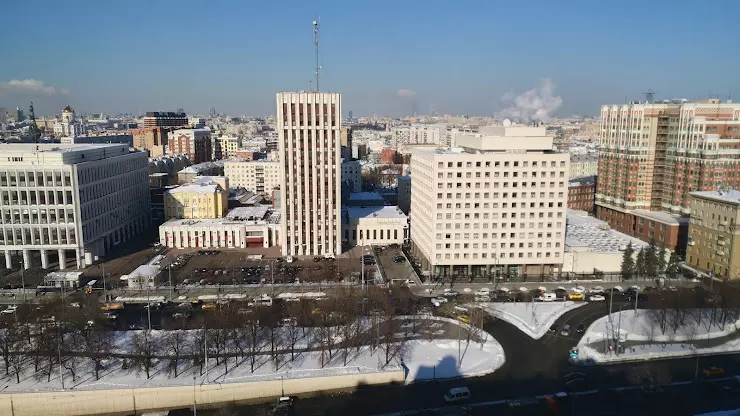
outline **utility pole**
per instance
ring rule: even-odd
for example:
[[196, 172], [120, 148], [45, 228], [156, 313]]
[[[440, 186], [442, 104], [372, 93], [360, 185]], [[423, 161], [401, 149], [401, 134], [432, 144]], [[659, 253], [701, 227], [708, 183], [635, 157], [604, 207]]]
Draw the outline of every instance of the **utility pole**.
[[103, 281], [104, 299], [106, 303], [107, 301], [107, 290], [106, 281], [105, 270], [104, 261], [102, 264], [102, 275]]
[[22, 282], [23, 300], [24, 305], [26, 302], [25, 280], [24, 278], [25, 264], [25, 260], [23, 257], [21, 260], [21, 274]]
[[169, 292], [170, 302], [173, 298], [173, 288], [172, 283], [171, 268], [171, 264], [169, 264], [168, 267], [169, 288]]
[[197, 416], [196, 397], [196, 377], [194, 372], [193, 377], [193, 415], [196, 416]]
[[146, 282], [147, 290], [147, 312], [148, 324], [148, 328], [151, 332], [151, 308], [152, 306], [150, 300], [150, 287], [149, 280], [148, 278]]

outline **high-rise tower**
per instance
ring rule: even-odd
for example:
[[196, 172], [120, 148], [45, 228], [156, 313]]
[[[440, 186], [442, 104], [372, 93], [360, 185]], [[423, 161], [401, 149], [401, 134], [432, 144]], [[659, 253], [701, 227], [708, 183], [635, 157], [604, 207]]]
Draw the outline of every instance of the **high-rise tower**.
[[283, 255], [335, 255], [341, 253], [340, 181], [341, 95], [337, 93], [299, 92], [294, 93], [282, 92], [277, 94], [277, 125], [279, 146], [282, 202], [281, 207], [281, 235]]

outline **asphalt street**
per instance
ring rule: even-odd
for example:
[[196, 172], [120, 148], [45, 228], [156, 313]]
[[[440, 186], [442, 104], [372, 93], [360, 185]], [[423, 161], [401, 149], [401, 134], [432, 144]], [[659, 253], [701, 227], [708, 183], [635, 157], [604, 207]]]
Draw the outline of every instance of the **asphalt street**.
[[[507, 362], [493, 374], [469, 379], [418, 383], [404, 386], [396, 385], [377, 387], [360, 386], [356, 391], [301, 399], [296, 403], [296, 415], [391, 414], [446, 406], [442, 396], [451, 387], [468, 386], [475, 402], [490, 401], [498, 403], [489, 408], [482, 406], [473, 408], [473, 414], [493, 414], [490, 410], [502, 405], [501, 400], [552, 394], [569, 390], [562, 378], [567, 374], [576, 372], [585, 374], [583, 383], [579, 385], [577, 391], [600, 391], [576, 399], [576, 403], [560, 403], [575, 414], [665, 414], [678, 415], [720, 408], [733, 403], [734, 395], [723, 390], [725, 384], [716, 388], [726, 396], [715, 399], [702, 392], [715, 386], [681, 384], [665, 388], [659, 393], [642, 394], [641, 386], [645, 384], [667, 385], [678, 382], [691, 382], [699, 370], [713, 366], [723, 367], [728, 375], [740, 374], [740, 355], [732, 355], [655, 361], [604, 366], [574, 366], [568, 362], [569, 349], [577, 344], [580, 334], [569, 332], [567, 336], [559, 335], [559, 329], [567, 323], [574, 329], [581, 323], [587, 326], [600, 316], [605, 315], [607, 306], [603, 303], [593, 303], [568, 312], [556, 322], [557, 332], [547, 334], [540, 340], [534, 340], [506, 322], [498, 320], [488, 324], [484, 327], [503, 345]], [[529, 405], [512, 407], [506, 404], [506, 411], [499, 414], [548, 414], [541, 400]], [[270, 406], [256, 405], [243, 408], [242, 414], [261, 414]], [[632, 389], [618, 394], [607, 390], [626, 386]], [[583, 407], [584, 413], [576, 412]]]

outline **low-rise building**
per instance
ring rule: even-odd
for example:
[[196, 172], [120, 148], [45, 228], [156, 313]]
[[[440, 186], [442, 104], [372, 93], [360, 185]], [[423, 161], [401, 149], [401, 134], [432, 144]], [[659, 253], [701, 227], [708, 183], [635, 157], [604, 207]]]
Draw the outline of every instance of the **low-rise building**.
[[689, 227], [689, 237], [686, 258], [686, 265], [701, 272], [728, 279], [740, 279], [740, 227], [737, 226], [740, 221], [740, 191], [731, 189], [727, 191], [720, 190], [714, 191], [699, 191], [690, 193], [691, 219]]
[[165, 219], [169, 220], [174, 218], [187, 219], [221, 218], [226, 215], [228, 207], [228, 191], [223, 189], [221, 186], [215, 183], [210, 183], [206, 184], [192, 184], [184, 185], [168, 190], [165, 194]]
[[396, 206], [349, 206], [344, 209], [342, 229], [342, 235], [343, 243], [352, 246], [403, 244], [409, 237], [409, 230], [408, 217]]
[[661, 211], [635, 210], [624, 212], [615, 209], [611, 210], [602, 210], [597, 212], [598, 218], [610, 224], [615, 230], [647, 242], [655, 239], [657, 245], [665, 245], [667, 249], [676, 251], [681, 255], [685, 254], [689, 224], [688, 217], [676, 215]]
[[571, 209], [584, 211], [590, 214], [594, 214], [595, 206], [596, 176], [586, 176], [569, 180], [568, 187], [568, 208]]
[[213, 162], [205, 162], [188, 166], [177, 172], [177, 183], [184, 184], [193, 183], [194, 179], [199, 176], [224, 176], [224, 161], [215, 161]]
[[348, 199], [346, 203], [347, 206], [364, 207], [375, 206], [382, 206], [386, 205], [385, 199], [377, 192], [356, 192], [351, 194], [350, 194]]
[[279, 244], [280, 214], [266, 206], [256, 206], [254, 207], [241, 207], [232, 209], [225, 218], [188, 220], [184, 219], [174, 219], [166, 222], [159, 227], [160, 243], [165, 246], [175, 248], [231, 248], [270, 247]]

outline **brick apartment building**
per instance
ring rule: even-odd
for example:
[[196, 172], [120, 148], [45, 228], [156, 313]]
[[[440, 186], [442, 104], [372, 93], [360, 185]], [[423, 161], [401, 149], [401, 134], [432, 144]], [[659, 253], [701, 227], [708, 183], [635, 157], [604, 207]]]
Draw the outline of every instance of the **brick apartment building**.
[[596, 176], [586, 176], [583, 177], [571, 179], [568, 184], [568, 208], [572, 209], [585, 211], [592, 215], [595, 211], [595, 198], [597, 178]]
[[212, 155], [212, 143], [210, 135], [210, 130], [202, 129], [179, 129], [173, 131], [169, 134], [167, 147], [170, 154], [183, 154], [188, 155], [193, 164], [199, 164], [207, 161], [211, 161]]
[[680, 100], [603, 106], [601, 112], [600, 150], [598, 180], [596, 196], [596, 215], [617, 230], [641, 239], [653, 235], [659, 243], [663, 242], [669, 248], [684, 252], [690, 211], [689, 192], [713, 190], [720, 186], [740, 187], [740, 104], [710, 99], [691, 102]]

